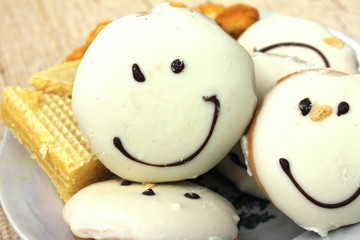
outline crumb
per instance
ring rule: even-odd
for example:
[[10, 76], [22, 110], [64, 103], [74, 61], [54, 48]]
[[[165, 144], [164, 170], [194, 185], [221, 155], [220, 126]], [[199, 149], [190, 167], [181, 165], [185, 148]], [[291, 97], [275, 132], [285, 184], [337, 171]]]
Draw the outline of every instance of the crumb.
[[332, 112], [332, 107], [328, 105], [322, 105], [318, 107], [311, 113], [310, 118], [311, 120], [316, 121], [320, 121], [324, 119], [329, 116]]
[[338, 49], [344, 48], [345, 44], [342, 40], [335, 37], [328, 37], [323, 39], [325, 43], [329, 45]]
[[175, 2], [169, 1], [167, 2], [173, 7], [186, 7], [186, 5], [179, 2]]
[[153, 188], [154, 188], [156, 184], [154, 183], [143, 183], [143, 185], [144, 185], [146, 189]]

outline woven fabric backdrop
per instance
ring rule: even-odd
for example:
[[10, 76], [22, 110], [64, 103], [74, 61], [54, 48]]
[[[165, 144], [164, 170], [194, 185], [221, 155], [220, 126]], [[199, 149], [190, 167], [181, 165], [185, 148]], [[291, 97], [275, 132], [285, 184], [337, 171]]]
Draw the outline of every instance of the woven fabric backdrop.
[[[83, 44], [88, 33], [95, 27], [97, 23], [106, 19], [116, 19], [129, 13], [147, 10], [164, 1], [158, 0], [40, 0], [0, 0], [0, 92], [8, 85], [19, 85], [23, 87], [29, 87], [28, 78], [31, 74], [49, 67], [62, 61], [71, 50]], [[360, 38], [359, 24], [360, 4], [359, 0], [268, 0], [245, 0], [241, 1], [235, 0], [215, 0], [211, 2], [227, 5], [242, 2], [253, 6], [264, 12], [280, 13], [309, 19], [342, 32], [359, 42]], [[7, 220], [0, 206], [0, 240], [19, 239]], [[196, 6], [207, 1], [195, 0], [175, 0], [190, 6]], [[1, 122], [0, 127], [0, 141], [5, 127]]]

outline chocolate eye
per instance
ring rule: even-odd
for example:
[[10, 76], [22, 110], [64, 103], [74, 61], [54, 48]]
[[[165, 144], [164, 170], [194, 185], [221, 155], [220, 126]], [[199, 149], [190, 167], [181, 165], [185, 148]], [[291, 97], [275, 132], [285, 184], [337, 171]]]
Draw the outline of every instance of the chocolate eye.
[[193, 192], [187, 192], [189, 193], [185, 193], [184, 196], [191, 199], [198, 199], [201, 197], [199, 195]]
[[176, 72], [176, 74], [181, 72], [185, 67], [185, 65], [183, 61], [179, 59], [175, 59], [171, 64], [171, 69], [175, 74]]
[[343, 102], [339, 103], [338, 107], [337, 116], [340, 116], [347, 113], [349, 111], [350, 107], [348, 103], [346, 102]]
[[120, 185], [124, 186], [128, 186], [132, 184], [132, 182], [124, 179], [124, 181], [123, 179]]
[[133, 77], [136, 81], [140, 82], [144, 82], [145, 81], [145, 77], [141, 71], [138, 65], [136, 63], [132, 65], [132, 69]]
[[142, 192], [142, 194], [147, 196], [151, 196], [155, 195], [155, 192], [150, 188], [148, 189], [146, 189], [146, 190]]
[[310, 98], [304, 98], [304, 99], [300, 101], [299, 106], [299, 108], [303, 116], [305, 116], [310, 112], [312, 103], [309, 99]]

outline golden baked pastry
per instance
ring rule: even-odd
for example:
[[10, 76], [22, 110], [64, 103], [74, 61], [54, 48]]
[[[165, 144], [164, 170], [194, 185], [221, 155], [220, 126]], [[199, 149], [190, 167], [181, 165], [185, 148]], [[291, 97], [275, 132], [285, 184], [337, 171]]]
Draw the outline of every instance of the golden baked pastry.
[[254, 23], [259, 20], [259, 15], [258, 10], [254, 8], [245, 4], [236, 4], [224, 9], [224, 11], [220, 13], [216, 16], [215, 20], [220, 27], [231, 36], [236, 39], [248, 28]]
[[185, 3], [184, 5], [183, 3], [170, 1], [171, 2], [167, 2], [173, 7], [186, 7]]
[[29, 89], [22, 89], [17, 86], [5, 88], [2, 96], [1, 113], [2, 119], [6, 125], [31, 154], [32, 158], [36, 159], [38, 163], [50, 178], [57, 190], [61, 198], [66, 202], [77, 191], [90, 184], [105, 179], [110, 175], [109, 171], [105, 168], [91, 151], [86, 140], [81, 134], [79, 130], [71, 109], [71, 99], [65, 96], [59, 96]]
[[88, 36], [87, 35], [86, 41], [84, 45], [79, 47], [71, 52], [65, 59], [65, 62], [70, 61], [81, 59], [89, 46], [94, 39], [97, 35], [107, 24], [111, 22], [111, 20], [107, 20], [100, 22], [96, 27], [96, 28], [92, 30]]
[[225, 6], [219, 4], [209, 3], [204, 3], [194, 8], [195, 10], [200, 12], [205, 15], [215, 20], [218, 15], [222, 13], [226, 9]]
[[30, 83], [37, 89], [42, 91], [46, 93], [54, 94], [62, 96], [66, 96], [70, 97], [72, 93], [73, 84], [77, 69], [81, 60], [71, 61], [62, 63], [54, 66], [50, 68], [34, 74], [30, 78]]

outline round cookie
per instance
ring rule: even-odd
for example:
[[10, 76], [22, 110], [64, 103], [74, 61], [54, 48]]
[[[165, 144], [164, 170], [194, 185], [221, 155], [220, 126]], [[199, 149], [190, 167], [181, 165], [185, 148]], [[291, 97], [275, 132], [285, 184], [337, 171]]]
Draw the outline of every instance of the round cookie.
[[249, 55], [237, 42], [226, 34], [214, 21], [191, 9], [171, 7], [167, 4], [162, 4], [148, 12], [130, 15], [112, 22], [101, 31], [84, 55], [76, 75], [73, 92], [73, 110], [81, 131], [89, 141], [92, 150], [106, 167], [119, 176], [126, 179], [141, 182], [163, 182], [194, 178], [216, 165], [239, 139], [250, 121], [256, 104], [253, 74], [253, 64]]
[[232, 240], [236, 238], [238, 234], [237, 224], [239, 220], [236, 210], [225, 198], [204, 187], [187, 182], [168, 183], [158, 184], [148, 190], [145, 185], [119, 180], [111, 180], [91, 185], [81, 190], [72, 197], [66, 204], [63, 211], [65, 221], [70, 227], [74, 235], [83, 238], [106, 239], [175, 239], [215, 239]]
[[340, 39], [336, 37], [326, 28], [314, 22], [303, 19], [287, 16], [279, 15], [275, 15], [263, 19], [254, 24], [250, 27], [239, 37], [238, 42], [246, 48], [250, 52], [258, 51], [262, 52], [273, 53], [284, 55], [295, 56], [303, 60], [314, 64], [320, 67], [329, 67], [346, 73], [353, 74], [358, 72], [358, 64], [356, 59], [356, 55], [353, 49]]
[[250, 126], [248, 137], [249, 167], [256, 180], [271, 201], [284, 213], [303, 228], [316, 232], [323, 237], [331, 230], [342, 226], [360, 222], [360, 208], [360, 160], [360, 149], [357, 144], [360, 133], [360, 75], [347, 75], [331, 70], [308, 70], [290, 75], [277, 84], [267, 95], [255, 115]]

